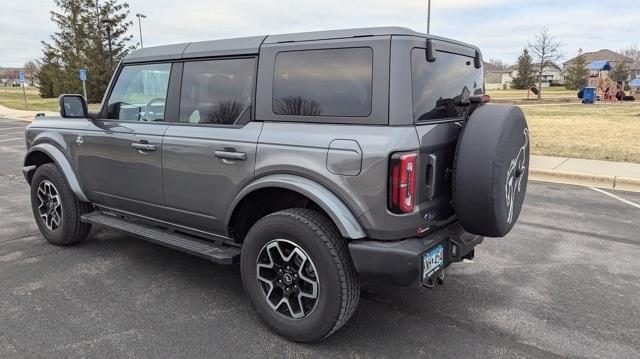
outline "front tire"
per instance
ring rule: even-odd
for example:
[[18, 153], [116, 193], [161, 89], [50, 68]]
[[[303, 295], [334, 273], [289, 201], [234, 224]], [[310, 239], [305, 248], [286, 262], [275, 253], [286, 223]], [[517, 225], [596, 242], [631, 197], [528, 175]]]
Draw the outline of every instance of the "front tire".
[[357, 305], [359, 294], [359, 283], [346, 243], [330, 220], [318, 212], [303, 208], [296, 208], [281, 211], [268, 215], [258, 221], [249, 231], [243, 245], [241, 259], [241, 271], [245, 291], [262, 319], [276, 332], [287, 339], [303, 342], [315, 341], [329, 336], [345, 324], [354, 312]]
[[87, 236], [91, 229], [91, 225], [81, 221], [81, 216], [91, 210], [90, 205], [77, 199], [67, 182], [63, 174], [57, 166], [51, 163], [47, 163], [37, 167], [31, 182], [31, 203], [35, 220], [44, 238], [51, 244], [62, 246], [70, 245], [81, 241]]

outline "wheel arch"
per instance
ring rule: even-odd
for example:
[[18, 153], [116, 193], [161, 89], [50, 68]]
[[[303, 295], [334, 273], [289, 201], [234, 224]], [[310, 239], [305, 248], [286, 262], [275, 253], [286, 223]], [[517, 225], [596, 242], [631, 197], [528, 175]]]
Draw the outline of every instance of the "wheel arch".
[[37, 167], [45, 163], [54, 163], [63, 173], [74, 194], [76, 195], [78, 199], [84, 202], [89, 202], [81, 187], [77, 177], [69, 161], [62, 151], [52, 144], [46, 143], [41, 143], [34, 146], [26, 153], [23, 165], [23, 173], [28, 183], [30, 184]]
[[310, 179], [304, 177], [288, 174], [277, 174], [270, 175], [257, 179], [242, 189], [236, 196], [230, 206], [225, 222], [225, 227], [229, 228], [242, 200], [253, 194], [269, 189], [277, 189], [290, 191], [306, 198], [319, 207], [334, 223], [343, 237], [354, 239], [366, 238], [366, 234], [351, 211], [341, 199], [324, 186]]

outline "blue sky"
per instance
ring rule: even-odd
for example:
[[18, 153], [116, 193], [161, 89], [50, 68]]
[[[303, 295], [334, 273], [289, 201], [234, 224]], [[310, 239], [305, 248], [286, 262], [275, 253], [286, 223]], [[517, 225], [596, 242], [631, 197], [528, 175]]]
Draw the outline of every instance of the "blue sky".
[[[145, 13], [149, 17], [143, 21], [144, 42], [146, 46], [229, 37], [328, 29], [392, 25], [409, 27], [419, 31], [426, 31], [426, 0], [280, 0], [260, 1], [238, 0], [129, 0], [132, 16], [137, 12]], [[606, 47], [616, 51], [623, 47], [640, 44], [640, 0], [528, 0], [432, 0], [432, 33], [461, 40], [480, 46], [486, 59], [497, 58], [513, 64], [518, 54], [539, 29], [545, 26], [565, 44], [563, 51], [567, 59], [573, 57], [580, 48], [592, 52]], [[41, 55], [40, 40], [46, 40], [55, 29], [49, 18], [49, 11], [54, 9], [53, 0], [2, 0], [0, 28], [0, 67], [18, 66]], [[135, 36], [134, 41], [138, 41], [137, 25], [130, 30]]]

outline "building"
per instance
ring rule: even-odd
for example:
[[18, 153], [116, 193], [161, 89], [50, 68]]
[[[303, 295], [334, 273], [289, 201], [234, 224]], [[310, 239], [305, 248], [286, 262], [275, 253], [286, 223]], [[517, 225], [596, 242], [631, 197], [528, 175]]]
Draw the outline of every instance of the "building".
[[[513, 79], [517, 77], [518, 69], [518, 65], [512, 65], [505, 69], [499, 69], [492, 65], [485, 63], [485, 89], [509, 89], [512, 85]], [[562, 72], [559, 66], [554, 64], [544, 67], [542, 74], [542, 87], [547, 87], [564, 84], [564, 80], [562, 76]], [[537, 75], [539, 71], [534, 65], [534, 73]], [[536, 87], [538, 82], [536, 78]]]
[[[640, 75], [640, 64], [636, 63], [630, 58], [608, 49], [603, 49], [595, 52], [586, 52], [582, 54], [585, 61], [585, 65], [589, 71], [588, 85], [590, 86], [599, 87], [604, 82], [608, 81], [610, 72], [618, 66], [625, 64], [630, 68], [630, 79], [633, 79], [635, 76]], [[572, 64], [579, 57], [577, 56], [563, 63], [563, 75]]]
[[19, 77], [19, 72], [24, 71], [24, 68], [8, 68], [0, 67], [0, 86], [20, 86]]

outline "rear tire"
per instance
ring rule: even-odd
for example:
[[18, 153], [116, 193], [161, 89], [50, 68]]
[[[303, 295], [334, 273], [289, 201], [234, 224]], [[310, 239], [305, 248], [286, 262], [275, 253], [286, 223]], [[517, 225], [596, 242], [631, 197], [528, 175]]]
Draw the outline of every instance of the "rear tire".
[[91, 205], [77, 199], [59, 168], [50, 162], [37, 168], [31, 182], [31, 203], [35, 220], [44, 238], [51, 244], [62, 246], [70, 245], [82, 241], [89, 233], [92, 225], [81, 222], [81, 216], [91, 210]]
[[275, 332], [288, 339], [301, 342], [310, 342], [319, 340], [332, 334], [345, 324], [354, 312], [359, 298], [359, 282], [345, 240], [331, 221], [316, 211], [303, 208], [297, 208], [280, 211], [266, 216], [258, 221], [249, 231], [243, 245], [241, 259], [241, 270], [245, 291], [259, 315]]

